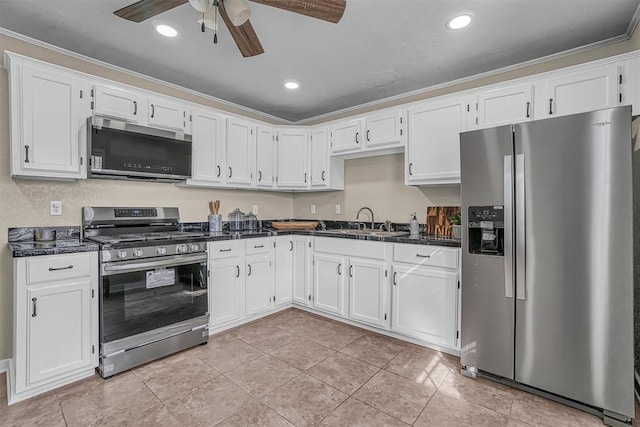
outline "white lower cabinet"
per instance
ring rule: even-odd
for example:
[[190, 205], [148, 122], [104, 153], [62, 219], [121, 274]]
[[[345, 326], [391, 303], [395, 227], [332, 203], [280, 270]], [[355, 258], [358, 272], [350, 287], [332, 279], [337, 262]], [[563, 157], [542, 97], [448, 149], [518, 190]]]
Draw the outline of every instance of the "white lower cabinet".
[[293, 243], [293, 294], [292, 298], [293, 302], [306, 306], [311, 305], [312, 301], [312, 247], [313, 238], [308, 236], [291, 236]]
[[213, 242], [208, 244], [209, 269], [209, 278], [210, 314], [211, 326], [215, 327], [240, 320], [244, 315], [244, 245], [244, 241], [224, 241], [220, 242]]
[[342, 316], [346, 316], [346, 305], [347, 295], [345, 283], [346, 258], [338, 255], [315, 254], [313, 262], [314, 266], [313, 295], [313, 307], [317, 309]]
[[293, 278], [293, 256], [294, 252], [293, 236], [277, 236], [275, 242], [275, 305], [277, 306], [292, 303]]
[[352, 258], [349, 261], [349, 306], [348, 315], [351, 319], [388, 329], [389, 308], [388, 301], [388, 266], [386, 262]]
[[30, 257], [14, 259], [14, 357], [11, 367], [12, 383], [9, 394], [9, 402], [13, 403], [93, 374], [98, 361], [98, 252], [85, 253]]

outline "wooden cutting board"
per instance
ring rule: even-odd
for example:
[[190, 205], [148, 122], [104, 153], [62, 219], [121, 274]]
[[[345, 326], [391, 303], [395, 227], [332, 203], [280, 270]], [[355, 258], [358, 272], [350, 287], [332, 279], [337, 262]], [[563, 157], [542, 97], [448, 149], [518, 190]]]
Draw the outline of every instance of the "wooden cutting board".
[[316, 221], [291, 221], [287, 222], [273, 222], [272, 227], [278, 230], [312, 230], [316, 228], [319, 222]]
[[452, 230], [452, 224], [449, 223], [448, 217], [455, 213], [460, 213], [460, 207], [455, 207], [433, 206], [427, 208], [426, 217], [426, 235], [445, 236], [451, 236]]

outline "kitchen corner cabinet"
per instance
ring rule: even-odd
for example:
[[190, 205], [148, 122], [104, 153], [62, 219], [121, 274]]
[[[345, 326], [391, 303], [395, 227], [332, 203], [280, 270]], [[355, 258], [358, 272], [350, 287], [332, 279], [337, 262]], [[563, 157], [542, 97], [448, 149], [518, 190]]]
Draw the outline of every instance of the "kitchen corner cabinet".
[[275, 301], [275, 272], [274, 259], [275, 237], [266, 238], [248, 239], [245, 242], [246, 263], [245, 304], [245, 315], [248, 316], [258, 314], [273, 308]]
[[329, 131], [326, 126], [311, 128], [310, 143], [310, 185], [312, 189], [321, 189], [344, 190], [344, 159], [336, 157], [330, 157], [330, 152]]
[[309, 131], [306, 129], [292, 128], [278, 129], [276, 141], [277, 143], [277, 167], [276, 180], [278, 188], [304, 189], [309, 187], [308, 159], [309, 157]]
[[314, 238], [309, 236], [292, 235], [293, 247], [293, 292], [292, 301], [300, 305], [307, 306], [312, 305], [312, 284], [313, 274], [312, 270], [313, 250], [313, 246]]
[[36, 177], [58, 179], [86, 179], [86, 153], [87, 119], [91, 114], [90, 93], [91, 85], [88, 81], [52, 67], [23, 62], [8, 55], [11, 122], [11, 175], [15, 177]]
[[210, 319], [212, 328], [240, 320], [244, 317], [245, 286], [245, 254], [244, 241], [240, 240], [230, 241], [212, 242], [208, 243], [209, 273], [209, 295]]
[[255, 125], [249, 121], [233, 118], [227, 118], [226, 123], [226, 183], [239, 187], [251, 187], [254, 183], [254, 172], [256, 168], [256, 146]]
[[225, 151], [224, 153], [224, 122], [222, 116], [210, 110], [199, 109], [195, 109], [192, 114], [193, 119], [192, 126], [192, 179], [186, 183], [206, 183], [219, 184], [224, 182], [224, 178], [223, 171], [225, 167], [224, 162]]
[[12, 368], [12, 383], [9, 395], [11, 404], [93, 374], [98, 362], [98, 252], [86, 253], [14, 258], [14, 339]]
[[456, 184], [460, 182], [460, 172], [459, 133], [465, 130], [467, 118], [467, 105], [475, 102], [475, 97], [460, 97], [434, 101], [426, 102], [408, 110], [408, 138], [405, 159], [405, 185], [427, 185]]
[[294, 245], [293, 239], [294, 235], [287, 235], [285, 236], [277, 236], [275, 242], [275, 305], [278, 306], [288, 304], [292, 302], [293, 279]]
[[275, 183], [276, 148], [274, 131], [272, 127], [264, 126], [257, 126], [256, 154], [256, 186], [260, 188], [272, 188]]

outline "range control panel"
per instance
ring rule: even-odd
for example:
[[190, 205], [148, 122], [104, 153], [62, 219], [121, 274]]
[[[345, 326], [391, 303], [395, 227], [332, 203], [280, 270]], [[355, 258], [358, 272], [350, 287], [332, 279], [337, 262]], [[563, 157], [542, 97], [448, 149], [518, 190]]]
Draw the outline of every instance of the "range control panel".
[[113, 211], [116, 218], [126, 218], [149, 217], [157, 217], [157, 210], [154, 208], [145, 208], [141, 209], [137, 208], [117, 208]]

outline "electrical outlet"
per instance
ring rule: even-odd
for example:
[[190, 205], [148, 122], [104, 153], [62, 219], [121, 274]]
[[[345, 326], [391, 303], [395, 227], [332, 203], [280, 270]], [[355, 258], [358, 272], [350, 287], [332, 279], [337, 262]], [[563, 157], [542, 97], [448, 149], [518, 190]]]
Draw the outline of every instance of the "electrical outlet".
[[50, 201], [50, 215], [53, 216], [61, 216], [62, 214], [62, 201]]
[[258, 205], [253, 205], [252, 213], [257, 216], [258, 214], [259, 209]]
[[336, 215], [340, 215], [341, 213], [341, 208], [340, 204], [336, 204], [335, 207], [335, 213]]
[[311, 205], [310, 208], [310, 212], [311, 214], [315, 214], [316, 212], [316, 205]]

